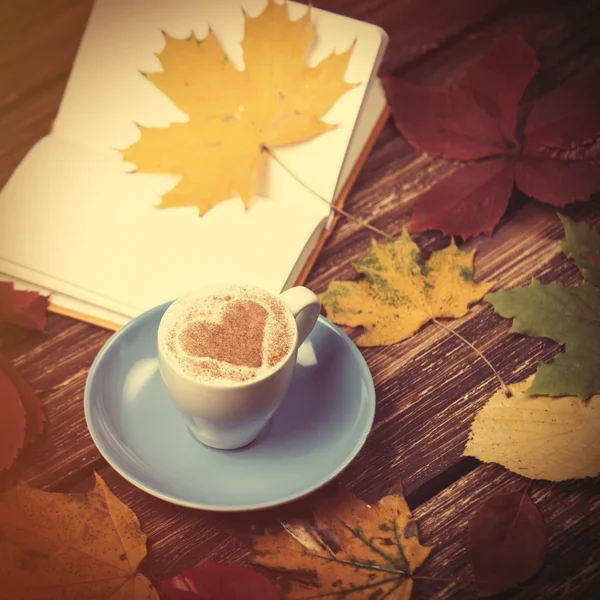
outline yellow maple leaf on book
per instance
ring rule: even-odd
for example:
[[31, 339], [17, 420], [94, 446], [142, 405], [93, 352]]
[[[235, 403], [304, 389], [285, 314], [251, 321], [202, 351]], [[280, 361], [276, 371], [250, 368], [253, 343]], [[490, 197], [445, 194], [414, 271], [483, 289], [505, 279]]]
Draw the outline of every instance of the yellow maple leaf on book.
[[311, 139], [333, 128], [320, 119], [339, 98], [355, 85], [343, 81], [353, 45], [342, 54], [332, 54], [314, 67], [306, 65], [306, 55], [315, 38], [310, 7], [303, 17], [295, 21], [289, 19], [287, 6], [268, 0], [265, 10], [255, 19], [245, 15], [245, 38], [241, 42], [246, 70], [239, 71], [229, 62], [212, 31], [200, 41], [194, 35], [184, 40], [167, 36], [164, 51], [158, 56], [164, 71], [146, 75], [149, 79], [189, 116], [189, 123], [173, 123], [167, 128], [141, 127], [141, 139], [123, 152], [124, 158], [135, 165], [139, 173], [161, 173], [181, 175], [179, 183], [162, 198], [161, 207], [197, 206], [201, 215], [220, 202], [238, 195], [248, 205], [255, 191], [266, 147], [270, 149]]

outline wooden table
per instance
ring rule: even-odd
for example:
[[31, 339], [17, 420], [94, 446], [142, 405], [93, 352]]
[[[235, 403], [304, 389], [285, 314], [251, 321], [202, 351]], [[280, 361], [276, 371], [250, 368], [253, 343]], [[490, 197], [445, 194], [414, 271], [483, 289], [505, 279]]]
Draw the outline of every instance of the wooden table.
[[[496, 465], [486, 465], [461, 456], [473, 416], [499, 385], [487, 367], [453, 336], [431, 324], [409, 340], [390, 347], [369, 348], [363, 352], [375, 379], [377, 394], [376, 422], [365, 447], [339, 480], [365, 501], [375, 501], [400, 479], [418, 522], [421, 542], [435, 548], [419, 574], [453, 579], [457, 582], [417, 581], [413, 598], [476, 598], [466, 540], [467, 523], [483, 502], [494, 494], [522, 489], [525, 480]], [[85, 426], [82, 403], [84, 385], [91, 362], [111, 332], [52, 314], [45, 333], [34, 333], [5, 326], [0, 329], [2, 350], [41, 393], [48, 420], [45, 436], [29, 451], [21, 476], [33, 486], [55, 491], [82, 490], [91, 485], [93, 471], [99, 472], [115, 493], [135, 511], [149, 537], [149, 554], [141, 569], [155, 582], [201, 560], [241, 561], [248, 551], [235, 534], [305, 509], [305, 501], [260, 513], [225, 515], [180, 508], [147, 495], [121, 478], [100, 456]], [[437, 83], [456, 77], [504, 29], [518, 23], [542, 60], [542, 69], [526, 95], [532, 100], [584, 69], [598, 70], [600, 3], [590, 0], [524, 2], [501, 0], [321, 0], [315, 5], [384, 26], [392, 39], [384, 68], [416, 82]], [[91, 5], [91, 0], [3, 0], [0, 10], [0, 186], [4, 184], [30, 147], [49, 129], [58, 106]], [[530, 495], [544, 516], [549, 532], [550, 553], [542, 572], [522, 590], [506, 593], [505, 598], [600, 598], [600, 487], [598, 478], [555, 484], [533, 481]], [[558, 250], [562, 231], [554, 210], [516, 194], [493, 238], [479, 237], [465, 245], [478, 248], [476, 271], [478, 279], [496, 279], [502, 287], [522, 286], [534, 275], [544, 281], [577, 282], [580, 275]], [[413, 198], [427, 185], [447, 173], [450, 165], [418, 155], [388, 122], [348, 199], [347, 208], [356, 215], [373, 217], [376, 226], [398, 235], [409, 218]], [[494, 315], [489, 305], [483, 303], [449, 325], [480, 347], [508, 382], [520, 381], [533, 372], [539, 360], [549, 360], [559, 349], [548, 340], [526, 338], [509, 334], [509, 322]], [[311, 273], [307, 285], [320, 293], [332, 279], [353, 277], [351, 262], [366, 253], [370, 243], [369, 233], [341, 220]], [[598, 200], [568, 208], [567, 214], [599, 223], [600, 213]], [[427, 234], [415, 238], [427, 253], [445, 244], [439, 235]]]

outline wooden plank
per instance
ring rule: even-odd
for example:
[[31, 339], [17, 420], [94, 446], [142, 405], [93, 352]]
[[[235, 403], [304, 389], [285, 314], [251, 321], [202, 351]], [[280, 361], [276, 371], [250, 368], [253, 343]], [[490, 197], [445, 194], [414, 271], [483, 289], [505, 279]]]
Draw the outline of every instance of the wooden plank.
[[4, 186], [13, 172], [36, 142], [48, 133], [61, 99], [66, 81], [61, 79], [48, 84], [40, 93], [21, 100], [18, 107], [0, 114], [0, 133], [2, 141], [0, 148], [0, 189]]
[[[4, 0], [0, 14], [0, 109], [16, 104], [38, 87], [59, 77], [64, 85], [82, 35], [93, 0]], [[409, 0], [398, 2], [350, 2], [342, 0], [323, 0], [315, 4], [320, 8], [378, 24], [386, 29], [392, 40], [385, 66], [391, 70], [430, 51], [468, 27], [494, 14], [508, 4], [510, 0], [452, 0], [442, 3], [432, 0], [416, 3]]]
[[89, 463], [100, 458], [88, 432], [83, 413], [83, 390], [89, 368], [99, 349], [111, 333], [93, 326], [50, 314], [46, 332], [32, 332], [4, 325], [0, 327], [0, 351], [11, 359], [15, 367], [40, 394], [47, 419], [44, 432], [38, 442], [28, 449], [19, 464], [18, 475], [38, 487], [44, 487], [67, 480], [80, 471], [87, 468]]
[[[359, 492], [371, 485], [365, 474], [370, 469], [393, 474], [402, 469], [405, 456], [411, 456], [411, 474], [405, 474], [407, 490], [412, 492], [454, 464], [466, 435], [466, 427], [478, 405], [495, 389], [496, 384], [487, 367], [475, 359], [470, 350], [444, 332], [430, 326], [417, 336], [393, 347], [370, 349], [363, 351], [377, 383], [378, 403], [377, 423], [366, 449], [348, 472]], [[43, 367], [51, 371], [53, 393], [46, 398], [51, 414], [60, 414], [60, 419], [52, 419], [49, 432], [29, 459], [25, 478], [40, 486], [57, 485], [100, 458], [84, 424], [81, 403], [86, 372], [108, 334], [68, 320], [52, 318], [58, 341], [36, 347], [39, 339], [34, 335], [16, 347], [8, 346], [12, 355], [37, 387], [43, 387], [45, 374], [36, 361], [41, 352], [52, 348]], [[469, 244], [481, 248], [476, 267], [479, 279], [499, 276], [500, 285], [520, 284], [533, 274], [571, 278], [576, 272], [560, 257], [555, 242], [562, 233], [552, 210], [527, 202], [526, 207], [509, 216], [493, 238], [482, 238]], [[448, 172], [450, 165], [418, 156], [389, 126], [361, 175], [348, 205], [351, 212], [362, 215], [378, 212], [377, 224], [394, 233], [399, 233], [408, 216], [411, 203], [417, 192]], [[519, 339], [507, 335], [508, 323], [493, 316], [490, 308], [476, 307], [464, 320], [452, 324], [464, 335], [480, 346], [509, 380], [515, 381], [531, 372], [536, 360], [551, 358], [556, 349], [553, 344], [538, 340]], [[350, 263], [365, 253], [370, 243], [370, 234], [356, 230], [354, 225], [342, 219], [319, 259], [309, 281], [311, 288], [321, 292], [331, 280], [355, 277]], [[417, 238], [428, 252], [442, 243], [438, 236], [427, 234]], [[565, 31], [562, 25], [545, 33], [560, 47]], [[76, 453], [63, 448], [69, 439], [78, 441]], [[391, 444], [396, 448], [382, 459], [377, 456]], [[588, 58], [598, 55], [598, 48], [588, 50]], [[565, 14], [559, 11], [555, 15], [561, 24]], [[582, 214], [595, 215], [592, 205]], [[452, 65], [452, 54], [448, 48], [448, 61]], [[74, 369], [81, 373], [71, 381]], [[384, 477], [379, 492], [388, 484]], [[61, 389], [60, 382], [65, 380], [70, 383]], [[527, 20], [537, 23], [530, 14]]]
[[428, 0], [417, 2], [413, 0], [377, 1], [335, 0], [319, 0], [313, 6], [379, 25], [384, 29], [390, 38], [390, 45], [382, 66], [383, 71], [393, 72], [421, 57], [427, 55], [468, 29], [474, 28], [478, 24], [493, 19], [504, 12], [514, 3], [510, 0], [447, 0], [443, 2]]
[[[466, 579], [470, 574], [464, 535], [468, 520], [483, 500], [498, 491], [518, 489], [523, 480], [491, 465], [477, 468], [440, 493], [458, 473], [471, 470], [476, 462], [460, 459], [471, 418], [497, 386], [489, 371], [458, 341], [431, 325], [410, 340], [389, 348], [365, 349], [364, 353], [377, 383], [378, 405], [376, 425], [365, 449], [339, 479], [367, 500], [374, 501], [398, 478], [403, 478], [408, 496], [416, 510], [425, 543], [435, 544], [436, 549], [421, 574]], [[48, 432], [28, 456], [24, 478], [37, 486], [78, 490], [82, 477], [97, 467], [115, 492], [136, 511], [150, 537], [150, 554], [143, 568], [156, 581], [202, 559], [239, 560], [245, 555], [245, 546], [228, 531], [246, 532], [249, 526], [275, 521], [278, 516], [306, 511], [306, 502], [250, 516], [203, 513], [176, 507], [155, 499], [134, 488], [102, 462], [85, 428], [81, 403], [84, 382], [90, 363], [109, 333], [53, 315], [46, 335], [1, 327], [2, 348], [37, 388], [46, 390], [44, 401], [49, 418]], [[590, 542], [598, 536], [598, 480], [556, 484], [534, 483], [533, 496], [548, 522], [551, 538], [551, 556], [542, 575], [540, 587], [517, 593], [518, 598], [539, 598], [538, 591], [554, 598], [592, 597], [600, 582], [598, 547]], [[497, 278], [500, 286], [522, 285], [533, 274], [571, 284], [579, 275], [557, 250], [562, 231], [552, 209], [518, 198], [494, 237], [474, 240], [467, 245], [478, 248], [477, 278]], [[448, 172], [450, 165], [418, 157], [389, 125], [363, 172], [347, 207], [356, 214], [378, 216], [377, 225], [397, 234], [407, 219], [414, 194]], [[518, 20], [549, 56], [537, 91], [543, 91], [599, 56], [589, 24], [599, 11], [590, 1], [562, 5], [537, 4], [516, 20], [514, 14], [478, 33], [480, 42], [490, 32]], [[494, 316], [483, 304], [450, 325], [478, 345], [509, 381], [517, 381], [533, 371], [536, 361], [549, 358], [558, 350], [553, 343], [509, 335], [507, 322]], [[320, 292], [332, 279], [354, 277], [350, 262], [366, 252], [370, 235], [343, 220], [322, 253], [309, 283]], [[458, 72], [473, 57], [472, 37], [455, 43], [408, 70], [407, 75], [429, 81]], [[418, 581], [415, 598], [474, 598], [473, 587]], [[574, 216], [600, 223], [598, 201], [568, 209]], [[418, 238], [426, 252], [443, 244], [438, 236], [427, 234]], [[443, 63], [431, 68], [429, 60]]]
[[[149, 538], [149, 553], [141, 568], [154, 582], [173, 576], [181, 569], [206, 561], [228, 562], [244, 560], [248, 553], [244, 540], [250, 533], [277, 526], [278, 521], [311, 514], [305, 499], [275, 510], [241, 514], [219, 514], [176, 507], [141, 492], [107, 467], [99, 472], [118, 497], [134, 510]], [[569, 600], [595, 597], [586, 593], [600, 582], [600, 548], [597, 543], [600, 532], [600, 477], [593, 480], [577, 480], [561, 483], [533, 482], [529, 494], [544, 517], [549, 537], [548, 557], [540, 574], [521, 589], [513, 591], [509, 597], [521, 600], [545, 598]], [[475, 600], [476, 596], [467, 540], [469, 522], [485, 501], [495, 495], [523, 489], [528, 481], [496, 465], [482, 465], [456, 482], [427, 502], [413, 509], [422, 543], [433, 547], [430, 559], [416, 572], [417, 576], [451, 578], [452, 582], [421, 580], [415, 582], [413, 600]], [[368, 502], [375, 502], [379, 496], [371, 491], [360, 496]], [[78, 489], [92, 486], [91, 478]], [[318, 495], [330, 493], [334, 487], [330, 486]]]
[[64, 87], [76, 53], [92, 4], [92, 0], [79, 0], [75, 3], [71, 0], [3, 0], [0, 16], [0, 104], [0, 111], [4, 111], [19, 104], [28, 94], [59, 78]]
[[[549, 538], [549, 553], [543, 568], [538, 576], [524, 586], [524, 590], [514, 590], [509, 597], [516, 600], [550, 598], [554, 600], [597, 597], [587, 593], [600, 581], [600, 548], [597, 543], [600, 532], [600, 499], [599, 490], [600, 479], [582, 480], [559, 483], [533, 482], [529, 495], [542, 514], [546, 524]], [[477, 599], [473, 582], [473, 575], [467, 541], [468, 523], [486, 500], [497, 494], [508, 493], [523, 489], [527, 480], [511, 473], [496, 465], [484, 465], [469, 474], [414, 511], [418, 524], [422, 543], [434, 546], [434, 551], [417, 575], [450, 577], [458, 583], [446, 583], [422, 581], [416, 582], [413, 600], [438, 599]]]

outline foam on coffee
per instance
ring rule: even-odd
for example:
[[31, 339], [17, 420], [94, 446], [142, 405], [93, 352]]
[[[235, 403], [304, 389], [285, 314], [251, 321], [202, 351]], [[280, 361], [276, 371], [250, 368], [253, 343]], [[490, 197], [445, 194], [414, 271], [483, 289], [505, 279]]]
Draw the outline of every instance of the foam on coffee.
[[224, 288], [213, 294], [199, 295], [189, 295], [180, 299], [169, 308], [161, 325], [158, 342], [167, 357], [181, 371], [198, 380], [205, 381], [242, 382], [258, 378], [273, 370], [287, 357], [295, 340], [296, 330], [294, 318], [283, 302], [269, 294], [249, 286], [237, 285]]

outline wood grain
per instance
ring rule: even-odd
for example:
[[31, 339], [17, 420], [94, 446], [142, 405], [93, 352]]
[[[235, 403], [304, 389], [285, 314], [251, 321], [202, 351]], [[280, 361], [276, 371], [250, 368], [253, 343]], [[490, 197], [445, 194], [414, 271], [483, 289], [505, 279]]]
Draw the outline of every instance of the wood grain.
[[[484, 500], [496, 493], [520, 489], [525, 480], [500, 468], [461, 457], [471, 419], [499, 385], [487, 366], [452, 335], [431, 323], [410, 339], [394, 346], [362, 350], [376, 381], [377, 412], [375, 425], [364, 449], [338, 480], [367, 501], [375, 501], [400, 478], [418, 521], [423, 542], [435, 548], [419, 575], [454, 578], [454, 583], [418, 580], [414, 598], [476, 598], [465, 537], [469, 520]], [[105, 463], [94, 446], [85, 425], [82, 403], [83, 389], [90, 364], [110, 332], [52, 314], [45, 334], [0, 325], [0, 349], [40, 392], [48, 418], [47, 431], [19, 465], [22, 477], [37, 487], [63, 491], [89, 488], [93, 470], [98, 470], [118, 496], [136, 511], [149, 538], [150, 552], [142, 567], [155, 582], [201, 560], [242, 560], [248, 550], [238, 536], [274, 523], [280, 518], [309, 513], [309, 502], [331, 491], [333, 483], [310, 498], [284, 507], [252, 514], [224, 515], [179, 508], [147, 495], [127, 482]], [[411, 0], [322, 0], [315, 5], [382, 25], [393, 38], [384, 67], [411, 80], [431, 84], [455, 79], [501, 32], [517, 24], [542, 59], [542, 69], [526, 93], [529, 102], [584, 69], [597, 74], [600, 55], [597, 39], [600, 4], [592, 0], [527, 2], [460, 0], [415, 2]], [[2, 185], [34, 142], [48, 130], [59, 103], [91, 3], [87, 0], [10, 0], [0, 6], [0, 181]], [[554, 484], [535, 482], [530, 495], [545, 517], [550, 537], [550, 555], [542, 573], [524, 588], [502, 597], [575, 599], [600, 597], [600, 519], [598, 515], [600, 479]], [[495, 281], [498, 288], [525, 285], [533, 276], [570, 285], [579, 281], [579, 272], [559, 251], [562, 229], [554, 210], [514, 193], [509, 210], [492, 238], [478, 237], [463, 246], [477, 249], [476, 279]], [[399, 135], [390, 121], [383, 131], [346, 204], [347, 209], [393, 234], [401, 233], [417, 195], [458, 166], [419, 155]], [[551, 359], [561, 348], [549, 340], [527, 338], [509, 333], [509, 322], [494, 315], [490, 306], [481, 302], [463, 318], [447, 323], [480, 348], [508, 382], [519, 381], [534, 371], [539, 361]], [[356, 278], [351, 263], [368, 251], [371, 234], [342, 219], [326, 244], [308, 280], [309, 287], [322, 292], [332, 280]], [[599, 199], [567, 208], [567, 214], [600, 224]], [[416, 236], [425, 255], [448, 242], [434, 232]], [[355, 339], [358, 331], [346, 330]]]

